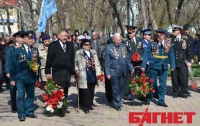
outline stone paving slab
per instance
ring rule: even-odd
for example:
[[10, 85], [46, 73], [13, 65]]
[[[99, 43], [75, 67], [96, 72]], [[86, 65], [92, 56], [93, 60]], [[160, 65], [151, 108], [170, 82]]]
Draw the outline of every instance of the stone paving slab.
[[[71, 112], [63, 118], [57, 116], [51, 117], [47, 117], [41, 113], [43, 113], [43, 108], [44, 104], [41, 100], [41, 94], [44, 92], [36, 87], [35, 93], [36, 97], [35, 98], [35, 114], [39, 117], [36, 119], [27, 118], [25, 122], [19, 122], [18, 118], [16, 113], [10, 113], [10, 101], [9, 90], [5, 90], [4, 92], [0, 93], [0, 126], [31, 126], [138, 126], [138, 124], [129, 124], [129, 112], [144, 112], [147, 107], [149, 112], [196, 112], [196, 114], [193, 118], [193, 124], [186, 124], [186, 123], [178, 125], [170, 124], [161, 124], [160, 120], [157, 124], [144, 124], [144, 126], [190, 126], [200, 126], [200, 92], [191, 90], [192, 96], [187, 99], [179, 98], [174, 99], [171, 95], [172, 94], [170, 82], [167, 86], [166, 104], [168, 104], [168, 108], [161, 107], [156, 105], [157, 100], [153, 99], [153, 100], [149, 106], [144, 105], [139, 101], [137, 100], [137, 96], [133, 95], [132, 98], [135, 100], [131, 102], [129, 101], [124, 101], [122, 111], [118, 112], [113, 108], [113, 104], [108, 103], [105, 96], [105, 88], [104, 84], [100, 84], [100, 86], [96, 87], [95, 94], [95, 99], [94, 103], [98, 106], [91, 110], [89, 114], [85, 114], [81, 109], [77, 114], [76, 102], [77, 96], [77, 92], [76, 87], [72, 86], [69, 90], [68, 103], [68, 110]], [[187, 120], [183, 117], [184, 122]], [[160, 118], [158, 116], [158, 121]]]

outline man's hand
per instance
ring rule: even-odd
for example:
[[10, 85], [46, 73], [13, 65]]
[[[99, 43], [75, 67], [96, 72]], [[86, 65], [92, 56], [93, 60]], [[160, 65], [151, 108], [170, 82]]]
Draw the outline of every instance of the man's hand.
[[79, 76], [80, 72], [78, 71], [76, 71], [76, 75]]
[[144, 72], [146, 70], [143, 68], [141, 68], [141, 71]]
[[189, 63], [187, 65], [189, 69], [191, 67], [191, 63], [187, 62]]
[[46, 74], [46, 79], [48, 79], [52, 77], [52, 75], [50, 74]]
[[191, 61], [191, 64], [195, 63], [194, 62], [193, 58]]
[[10, 78], [10, 74], [9, 73], [5, 75], [8, 76], [6, 77]]
[[15, 81], [11, 81], [11, 85], [15, 86]]
[[131, 73], [132, 75], [134, 72], [134, 70], [132, 70]]
[[110, 75], [109, 75], [106, 76], [110, 81], [111, 77]]

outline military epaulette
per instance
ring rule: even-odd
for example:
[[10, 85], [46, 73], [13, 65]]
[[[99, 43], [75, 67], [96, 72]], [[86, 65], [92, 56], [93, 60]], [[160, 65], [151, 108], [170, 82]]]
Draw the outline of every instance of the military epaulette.
[[16, 46], [13, 44], [9, 44], [9, 46]]
[[19, 48], [23, 46], [22, 45], [19, 45], [15, 46], [15, 48]]

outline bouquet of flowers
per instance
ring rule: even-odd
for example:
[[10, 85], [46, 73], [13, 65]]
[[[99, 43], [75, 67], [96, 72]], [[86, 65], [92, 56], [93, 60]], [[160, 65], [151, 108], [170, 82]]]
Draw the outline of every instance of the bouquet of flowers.
[[[192, 84], [190, 84], [190, 87], [195, 90], [197, 89], [198, 85], [198, 83], [196, 81], [195, 83], [194, 74], [191, 67], [188, 67], [188, 71], [189, 77], [192, 82]], [[185, 60], [186, 65], [189, 63], [187, 62], [189, 61]]]
[[102, 72], [98, 77], [98, 78], [100, 81], [101, 82], [105, 81], [104, 80], [104, 74]]
[[64, 92], [62, 88], [63, 87], [58, 86], [53, 80], [54, 79], [50, 78], [47, 81], [47, 85], [45, 87], [45, 93], [42, 94], [42, 99], [45, 103], [45, 107], [43, 108], [45, 108], [44, 112], [49, 114], [54, 115], [58, 113], [58, 109], [59, 110], [63, 113], [65, 113], [67, 105], [67, 100], [65, 98]]
[[40, 65], [37, 63], [37, 52], [35, 49], [33, 52], [33, 57], [31, 61], [28, 60], [28, 62], [27, 60], [29, 68], [35, 72], [36, 73], [37, 73]]
[[131, 61], [136, 62], [143, 60], [142, 59], [141, 55], [137, 52], [135, 52], [132, 57], [131, 60]]
[[147, 82], [147, 78], [145, 74], [143, 73], [142, 72], [140, 76], [137, 76], [132, 78], [132, 82], [130, 82], [129, 86], [131, 89], [133, 94], [134, 93], [137, 95], [145, 97], [150, 93], [150, 91], [153, 93], [155, 93], [155, 90], [153, 88], [153, 79], [151, 79], [148, 81]]

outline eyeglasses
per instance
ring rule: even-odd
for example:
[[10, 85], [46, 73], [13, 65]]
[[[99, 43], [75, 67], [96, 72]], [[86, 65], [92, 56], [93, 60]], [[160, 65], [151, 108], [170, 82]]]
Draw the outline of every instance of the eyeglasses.
[[131, 34], [135, 32], [135, 31], [131, 32], [128, 32], [128, 34]]
[[84, 44], [84, 46], [90, 46], [90, 44]]

